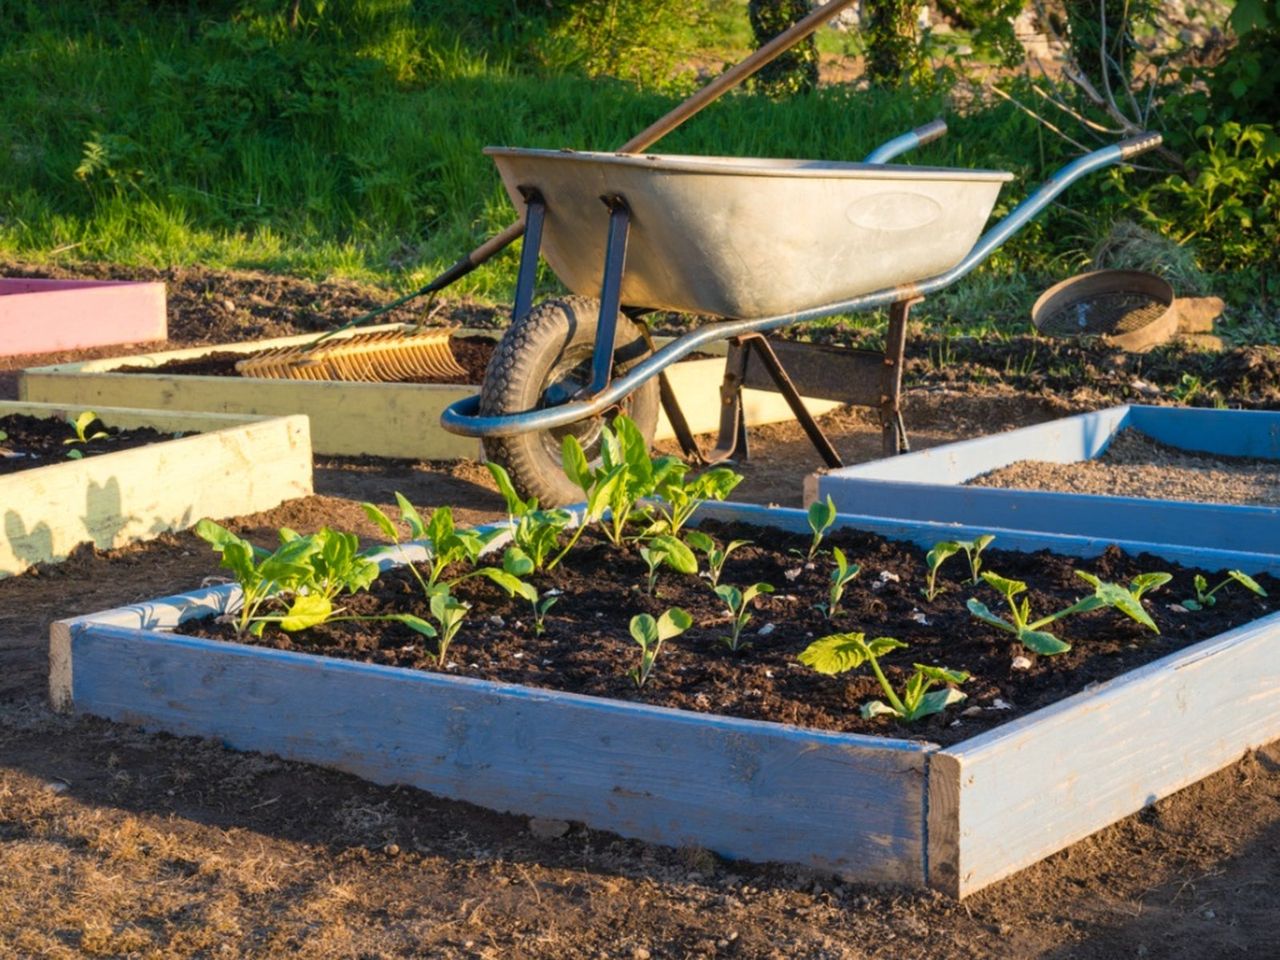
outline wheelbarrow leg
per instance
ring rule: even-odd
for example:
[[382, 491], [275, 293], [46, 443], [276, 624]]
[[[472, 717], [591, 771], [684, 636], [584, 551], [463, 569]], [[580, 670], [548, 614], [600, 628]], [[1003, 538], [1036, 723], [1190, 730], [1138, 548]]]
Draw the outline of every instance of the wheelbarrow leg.
[[729, 342], [725, 370], [720, 390], [720, 416], [718, 437], [716, 447], [701, 459], [708, 465], [729, 461], [745, 461], [750, 455], [742, 399], [742, 391], [749, 354], [748, 347], [735, 338]]
[[625, 262], [630, 223], [629, 209], [621, 196], [611, 195], [600, 198], [609, 210], [610, 215], [600, 298], [600, 309], [592, 365], [592, 377], [585, 396], [595, 396], [609, 385], [613, 363], [618, 314], [620, 307], [620, 291]]
[[884, 356], [879, 410], [882, 429], [882, 451], [886, 457], [908, 452], [910, 448], [902, 415], [900, 400], [908, 316], [912, 305], [921, 301], [923, 297], [915, 297], [895, 302], [891, 306]]
[[540, 246], [546, 207], [541, 193], [533, 188], [521, 187], [520, 191], [526, 203], [525, 229], [512, 314], [513, 321], [523, 317], [531, 309], [540, 251]]
[[833, 469], [842, 467], [843, 463], [836, 450], [804, 403], [798, 390], [765, 337], [760, 334], [752, 334], [742, 338], [746, 348], [754, 350], [791, 409], [797, 421], [805, 431], [811, 443], [822, 458], [826, 466]]

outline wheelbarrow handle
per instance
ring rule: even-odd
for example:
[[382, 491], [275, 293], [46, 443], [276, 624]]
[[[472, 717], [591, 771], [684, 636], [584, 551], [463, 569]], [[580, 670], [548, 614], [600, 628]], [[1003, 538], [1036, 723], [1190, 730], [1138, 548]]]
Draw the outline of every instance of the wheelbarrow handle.
[[876, 148], [864, 158], [863, 163], [874, 164], [883, 163], [907, 151], [931, 142], [943, 136], [947, 131], [946, 122], [939, 118], [892, 139]]
[[1121, 157], [1126, 160], [1160, 146], [1163, 139], [1161, 134], [1157, 132], [1144, 132], [1115, 145], [1120, 149]]

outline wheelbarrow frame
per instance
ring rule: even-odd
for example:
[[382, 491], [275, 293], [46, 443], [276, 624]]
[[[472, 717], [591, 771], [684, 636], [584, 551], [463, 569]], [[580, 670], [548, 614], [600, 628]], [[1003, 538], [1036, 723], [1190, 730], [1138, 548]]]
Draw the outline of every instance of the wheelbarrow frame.
[[[882, 368], [877, 398], [888, 455], [907, 449], [899, 401], [907, 316], [911, 305], [968, 274], [1075, 181], [1099, 169], [1127, 160], [1161, 144], [1160, 134], [1146, 133], [1099, 149], [1066, 164], [982, 236], [956, 265], [942, 273], [817, 307], [751, 319], [728, 319], [706, 323], [658, 348], [618, 378], [611, 379], [617, 319], [620, 309], [633, 317], [649, 312], [644, 306], [625, 306], [619, 302], [630, 217], [625, 197], [610, 195], [600, 197], [609, 214], [604, 268], [600, 293], [600, 312], [592, 358], [590, 383], [578, 399], [549, 407], [495, 416], [481, 416], [478, 395], [454, 403], [441, 414], [442, 428], [467, 437], [494, 438], [553, 429], [600, 415], [654, 376], [661, 377], [665, 368], [712, 342], [728, 339], [731, 345], [724, 388], [725, 412], [718, 449], [704, 460], [743, 455], [746, 446], [740, 408], [734, 401], [745, 377], [746, 353], [757, 354], [829, 466], [840, 466], [840, 460], [809, 414], [763, 334], [780, 328], [837, 315], [890, 307], [890, 321], [885, 352], [877, 358]], [[546, 203], [534, 189], [521, 189], [527, 206], [524, 240], [512, 319], [521, 318], [531, 307]], [[937, 122], [899, 136], [874, 150], [864, 162], [881, 162], [945, 133], [945, 125]], [[662, 391], [663, 404], [687, 454], [692, 441], [668, 384]]]

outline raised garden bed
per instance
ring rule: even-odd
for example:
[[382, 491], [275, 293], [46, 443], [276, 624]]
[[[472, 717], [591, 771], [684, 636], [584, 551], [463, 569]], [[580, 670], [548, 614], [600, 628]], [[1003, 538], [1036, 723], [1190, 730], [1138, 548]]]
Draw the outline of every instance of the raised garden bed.
[[[77, 544], [88, 541], [102, 550], [189, 526], [202, 516], [229, 516], [267, 509], [289, 499], [312, 493], [311, 454], [307, 418], [299, 416], [275, 418], [106, 407], [92, 408], [105, 426], [128, 431], [145, 427], [165, 434], [159, 443], [95, 454], [92, 443], [80, 460], [66, 457], [0, 476], [0, 577], [17, 573], [36, 563], [64, 559]], [[62, 421], [79, 416], [86, 409], [50, 404], [0, 402], [0, 418], [13, 415], [53, 418]], [[194, 435], [171, 438], [176, 432]]]
[[1212, 456], [1280, 461], [1280, 413], [1127, 405], [814, 475], [806, 481], [806, 500], [831, 498], [840, 510], [871, 516], [956, 523], [984, 529], [1005, 529], [1059, 533], [1117, 543], [1133, 554], [1148, 549], [1177, 560], [1183, 547], [1202, 552], [1203, 563], [1218, 549], [1249, 555], [1236, 562], [1209, 565], [1236, 566], [1249, 572], [1280, 572], [1280, 507], [1167, 499], [1156, 490], [1146, 497], [991, 488], [964, 484], [976, 477], [1030, 459], [1068, 465], [1100, 457], [1119, 433], [1130, 428], [1166, 446]]
[[[1280, 631], [1280, 615], [1267, 615], [1214, 635], [995, 728], [956, 710], [915, 735], [881, 720], [882, 737], [654, 706], [646, 694], [614, 700], [464, 676], [470, 666], [432, 672], [175, 634], [172, 628], [234, 608], [237, 589], [222, 587], [56, 623], [51, 632], [51, 693], [56, 706], [338, 768], [384, 783], [404, 783], [492, 808], [584, 823], [641, 839], [713, 850], [726, 856], [802, 863], [856, 880], [930, 886], [962, 897], [1225, 765], [1280, 734], [1280, 665], [1267, 652]], [[804, 512], [726, 504], [704, 507], [701, 519], [808, 531]], [[861, 529], [927, 546], [959, 531], [947, 525], [842, 519], [836, 527]], [[1009, 533], [999, 546], [1023, 552], [1047, 547], [1068, 556], [1096, 556], [1100, 548], [1085, 538]], [[1115, 655], [1120, 662], [1143, 642], [1121, 621]], [[532, 653], [497, 643], [494, 659], [528, 660]], [[809, 612], [779, 608], [777, 619], [808, 623]], [[972, 704], [1001, 710], [978, 684]], [[858, 557], [873, 578], [880, 552]], [[994, 639], [995, 656], [1009, 660], [1011, 645]], [[843, 676], [821, 681], [837, 692], [850, 684]], [[921, 584], [899, 574], [904, 598]], [[403, 558], [423, 558], [421, 547], [408, 546]], [[620, 564], [617, 578], [626, 592], [628, 566]], [[942, 730], [951, 742], [942, 747], [929, 735]], [[855, 612], [841, 629], [860, 629]], [[779, 584], [779, 594], [806, 589]], [[638, 593], [626, 602], [643, 609]]]
[[[18, 391], [25, 400], [94, 406], [129, 403], [162, 409], [271, 414], [309, 413], [314, 451], [323, 455], [361, 455], [417, 459], [455, 459], [479, 456], [479, 441], [447, 433], [438, 426], [443, 408], [477, 391], [475, 385], [274, 380], [171, 373], [121, 373], [118, 367], [188, 362], [213, 354], [251, 354], [267, 348], [306, 344], [316, 339], [314, 334], [292, 337], [31, 368], [22, 373]], [[667, 371], [692, 429], [701, 434], [718, 429], [723, 359], [712, 357], [678, 363]], [[750, 426], [792, 419], [792, 413], [781, 395], [771, 391], [744, 389], [744, 413]], [[816, 415], [835, 408], [838, 403], [811, 399], [805, 402]], [[658, 439], [674, 436], [664, 415], [656, 430]], [[496, 336], [493, 331], [463, 330], [461, 336]], [[365, 333], [399, 328], [391, 325], [365, 328]]]
[[94, 280], [0, 278], [0, 356], [40, 353], [107, 345], [162, 340], [167, 336], [166, 299], [164, 283]]

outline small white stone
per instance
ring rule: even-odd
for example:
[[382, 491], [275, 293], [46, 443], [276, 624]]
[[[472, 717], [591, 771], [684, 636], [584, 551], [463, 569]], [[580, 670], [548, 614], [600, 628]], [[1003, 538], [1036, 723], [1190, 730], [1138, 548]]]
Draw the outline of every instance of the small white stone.
[[983, 712], [983, 708], [975, 705], [966, 708], [961, 712], [961, 716], [971, 717], [981, 715]]
[[1022, 656], [1015, 657], [1011, 663], [1011, 668], [1015, 670], [1029, 670], [1032, 666], [1032, 662], [1028, 657]]
[[513, 658], [517, 659], [521, 659], [524, 657], [524, 653], [522, 651], [518, 651], [513, 654]]
[[757, 630], [757, 635], [762, 636], [767, 636], [776, 630], [776, 625], [772, 623], [766, 623]]
[[770, 679], [774, 679], [774, 674], [772, 670], [766, 670], [765, 673], [766, 677]]
[[557, 588], [550, 588], [544, 592], [543, 596], [559, 596], [563, 594], [563, 591]]
[[995, 710], [1009, 710], [1013, 709], [1012, 705], [1000, 698], [996, 698], [988, 709]]
[[550, 659], [545, 658], [540, 662], [544, 666], [549, 666], [554, 662]]
[[931, 621], [921, 612], [917, 610], [912, 612], [910, 619], [922, 625], [927, 626], [931, 624]]
[[451, 661], [446, 664], [446, 670], [452, 670], [457, 669], [458, 665], [456, 662]]
[[962, 724], [962, 720], [956, 719], [949, 724], [949, 727], [955, 728], [956, 727], [960, 727]]
[[801, 567], [797, 567], [784, 571], [785, 578], [789, 581], [793, 581], [799, 577], [802, 571]]
[[1187, 608], [1178, 603], [1168, 604], [1169, 610], [1175, 613], [1184, 614], [1190, 612]]
[[495, 614], [490, 616], [488, 619], [489, 623], [497, 627], [505, 627], [505, 621], [503, 617]]
[[899, 583], [901, 579], [900, 576], [890, 571], [883, 570], [878, 573], [878, 580], [882, 583], [892, 582], [895, 583]]

